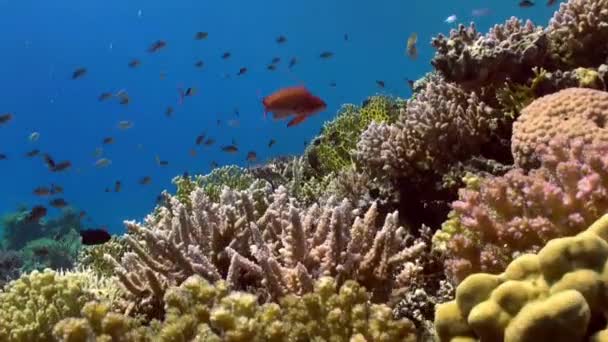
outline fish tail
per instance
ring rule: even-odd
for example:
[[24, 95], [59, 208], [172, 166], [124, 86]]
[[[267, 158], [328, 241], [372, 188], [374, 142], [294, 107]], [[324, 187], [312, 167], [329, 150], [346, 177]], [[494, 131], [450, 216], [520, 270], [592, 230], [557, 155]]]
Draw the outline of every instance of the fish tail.
[[291, 127], [299, 124], [306, 120], [306, 117], [307, 119], [308, 115], [298, 115], [300, 116], [296, 116], [295, 118], [288, 122], [287, 127]]

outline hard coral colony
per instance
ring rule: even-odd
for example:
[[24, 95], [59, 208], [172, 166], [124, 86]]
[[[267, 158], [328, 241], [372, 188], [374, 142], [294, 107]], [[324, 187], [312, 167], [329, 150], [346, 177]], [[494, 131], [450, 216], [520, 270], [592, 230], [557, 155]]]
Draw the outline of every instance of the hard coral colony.
[[[300, 157], [280, 158], [246, 169], [233, 166], [219, 168], [204, 176], [176, 176], [176, 194], [162, 193], [154, 210], [142, 222], [126, 221], [127, 233], [96, 246], [84, 246], [55, 236], [79, 236], [80, 216], [69, 212], [57, 220], [32, 219], [27, 209], [5, 218], [0, 263], [0, 283], [6, 283], [0, 294], [0, 341], [129, 341], [608, 341], [606, 306], [608, 282], [608, 92], [608, 0], [569, 0], [561, 5], [546, 28], [513, 17], [482, 35], [472, 23], [432, 39], [434, 71], [412, 84], [413, 96], [407, 100], [374, 95], [360, 106], [345, 105]], [[326, 105], [304, 88], [290, 88], [264, 99], [264, 108], [278, 118], [295, 116], [295, 125]], [[160, 39], [148, 49], [157, 54], [168, 45]], [[208, 33], [199, 31], [194, 40], [205, 40]], [[45, 267], [74, 268], [70, 271], [54, 271]], [[284, 36], [276, 43], [289, 44]], [[85, 70], [73, 75], [84, 78]]]

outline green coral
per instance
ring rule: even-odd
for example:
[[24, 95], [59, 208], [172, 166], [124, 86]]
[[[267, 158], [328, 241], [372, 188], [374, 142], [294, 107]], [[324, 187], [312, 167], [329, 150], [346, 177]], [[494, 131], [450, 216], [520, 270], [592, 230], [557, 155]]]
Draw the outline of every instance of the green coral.
[[224, 186], [234, 190], [244, 190], [248, 188], [255, 182], [256, 178], [249, 173], [246, 169], [233, 165], [229, 165], [213, 169], [208, 175], [199, 175], [194, 177], [188, 176], [179, 176], [174, 178], [172, 182], [176, 185], [177, 189], [176, 193], [179, 201], [189, 206], [190, 202], [189, 195], [197, 188], [203, 188], [204, 192], [215, 202], [219, 202], [219, 197]]
[[172, 183], [176, 186], [176, 196], [180, 202], [190, 207], [191, 205], [189, 196], [196, 188], [196, 184], [195, 180], [191, 177], [187, 175], [181, 175], [172, 179]]
[[56, 323], [64, 318], [78, 315], [83, 305], [95, 297], [88, 289], [87, 278], [79, 273], [69, 273], [61, 274], [48, 269], [41, 272], [35, 271], [12, 282], [0, 293], [0, 341], [11, 342], [28, 342], [35, 341], [39, 342], [52, 341], [51, 330]]
[[397, 116], [396, 108], [403, 105], [399, 100], [395, 100], [385, 96], [373, 96], [368, 99], [363, 107], [358, 107], [354, 105], [344, 105], [340, 110], [336, 118], [332, 121], [325, 123], [320, 136], [308, 148], [306, 154], [314, 154], [315, 164], [313, 168], [322, 175], [326, 175], [332, 172], [337, 172], [348, 166], [352, 163], [351, 153], [355, 148], [361, 134], [371, 122], [384, 123], [393, 123]]
[[391, 309], [384, 305], [373, 305], [369, 303], [369, 296], [365, 289], [354, 282], [348, 280], [339, 290], [334, 279], [326, 277], [318, 280], [315, 285], [315, 291], [302, 297], [292, 296], [285, 297], [278, 303], [259, 305], [257, 297], [251, 294], [240, 292], [230, 292], [225, 282], [218, 282], [213, 286], [199, 276], [192, 276], [178, 287], [173, 287], [165, 293], [166, 315], [163, 322], [155, 322], [149, 327], [137, 326], [133, 320], [111, 313], [107, 306], [97, 303], [89, 304], [83, 309], [82, 318], [70, 318], [57, 323], [54, 332], [59, 341], [71, 342], [102, 341], [116, 341], [113, 336], [122, 336], [118, 341], [134, 341], [153, 340], [158, 342], [181, 341], [261, 341], [379, 341], [415, 341], [414, 327], [408, 320], [393, 320]]
[[114, 275], [114, 265], [109, 262], [104, 258], [104, 254], [107, 254], [111, 255], [119, 261], [127, 250], [127, 246], [122, 237], [112, 236], [110, 240], [103, 244], [90, 246], [83, 246], [78, 256], [77, 262], [77, 266], [81, 268], [89, 268], [96, 274], [100, 276], [105, 276], [109, 277]]
[[569, 342], [584, 341], [585, 337], [597, 332], [589, 329], [600, 329], [589, 323], [604, 320], [606, 298], [604, 293], [608, 283], [608, 215], [605, 215], [583, 232], [575, 236], [550, 240], [537, 254], [524, 254], [510, 263], [505, 272], [499, 275], [480, 273], [469, 276], [457, 287], [455, 300], [438, 306], [436, 310], [435, 326], [440, 341], [502, 341], [509, 342], [544, 341]]

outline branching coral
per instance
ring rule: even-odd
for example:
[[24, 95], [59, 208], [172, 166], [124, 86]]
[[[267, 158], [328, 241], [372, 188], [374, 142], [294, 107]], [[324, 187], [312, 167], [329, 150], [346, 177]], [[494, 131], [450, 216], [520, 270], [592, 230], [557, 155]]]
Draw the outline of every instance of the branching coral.
[[51, 334], [54, 325], [61, 319], [78, 315], [83, 305], [88, 301], [96, 299], [111, 301], [115, 301], [119, 298], [114, 291], [120, 291], [117, 287], [110, 284], [110, 280], [95, 279], [89, 271], [60, 273], [48, 269], [42, 272], [35, 271], [12, 282], [0, 293], [0, 340], [10, 342], [53, 341]]
[[467, 27], [462, 25], [451, 31], [448, 38], [440, 34], [431, 41], [437, 52], [432, 61], [433, 66], [448, 80], [473, 88], [477, 88], [492, 83], [501, 83], [508, 79], [518, 81], [525, 81], [531, 74], [532, 67], [542, 65], [548, 54], [548, 41], [545, 31], [529, 21], [524, 22], [516, 18], [512, 17], [503, 24], [494, 26], [485, 36], [478, 33], [474, 24]]
[[[111, 255], [117, 259], [121, 259], [124, 254], [127, 250], [127, 246], [122, 237], [118, 236], [113, 236], [110, 240], [103, 244], [90, 246], [83, 246], [81, 249], [76, 262], [76, 266], [79, 268], [85, 268], [90, 269], [99, 276], [111, 276], [114, 272], [114, 264], [107, 261], [104, 257], [105, 253]], [[181, 201], [178, 195], [175, 196]]]
[[573, 235], [581, 231], [608, 210], [608, 145], [586, 145], [580, 140], [569, 141], [562, 138], [554, 140], [540, 151], [541, 167], [527, 173], [521, 169], [513, 169], [503, 176], [478, 179], [471, 186], [460, 191], [459, 200], [452, 204], [456, 215], [444, 225], [443, 233], [448, 235], [447, 256], [446, 267], [457, 283], [472, 272], [482, 271], [494, 273], [502, 271], [515, 254], [538, 250], [551, 238]]
[[608, 0], [571, 0], [561, 4], [559, 9], [550, 21], [547, 30], [551, 46], [552, 58], [558, 67], [571, 67], [576, 66], [583, 67], [596, 66], [605, 62], [608, 57]]
[[213, 286], [199, 276], [191, 276], [178, 287], [171, 287], [164, 296], [167, 314], [163, 322], [159, 322], [157, 330], [138, 326], [130, 319], [110, 312], [103, 304], [89, 303], [83, 309], [83, 318], [72, 318], [61, 321], [55, 326], [54, 333], [60, 342], [83, 342], [109, 339], [127, 342], [152, 340], [161, 342], [178, 341], [241, 341], [246, 342], [279, 341], [334, 341], [338, 342], [357, 341], [398, 342], [417, 341], [412, 323], [404, 319], [398, 320], [393, 319], [389, 308], [383, 305], [369, 304], [369, 297], [364, 288], [351, 281], [338, 287], [334, 279], [324, 277], [315, 282], [313, 292], [301, 297], [289, 296], [282, 299], [279, 304], [273, 303], [260, 306], [254, 295], [240, 292], [230, 292], [226, 284], [220, 281]]
[[516, 164], [522, 167], [534, 167], [538, 162], [538, 157], [534, 153], [538, 147], [547, 145], [549, 141], [558, 135], [564, 136], [570, 139], [580, 139], [586, 144], [600, 141], [608, 143], [608, 129], [606, 125], [608, 121], [608, 92], [579, 88], [571, 88], [537, 99], [523, 110], [521, 115], [513, 125], [512, 151]]

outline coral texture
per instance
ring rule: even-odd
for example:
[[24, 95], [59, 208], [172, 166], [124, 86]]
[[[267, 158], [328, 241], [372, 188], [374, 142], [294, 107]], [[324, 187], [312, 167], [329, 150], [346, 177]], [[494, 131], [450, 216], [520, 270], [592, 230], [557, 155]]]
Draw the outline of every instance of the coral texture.
[[583, 232], [575, 236], [550, 240], [537, 254], [522, 255], [510, 263], [505, 272], [499, 275], [480, 273], [469, 276], [457, 287], [456, 300], [437, 306], [435, 325], [440, 341], [502, 341], [509, 342], [556, 341], [572, 342], [583, 341], [599, 329], [594, 322], [605, 322], [605, 293], [608, 265], [608, 215], [605, 215]]
[[569, 141], [563, 138], [553, 140], [541, 153], [541, 167], [527, 173], [521, 169], [515, 169], [500, 177], [481, 178], [470, 182], [470, 186], [460, 191], [459, 200], [453, 203], [455, 217], [447, 221], [439, 235], [444, 235], [441, 239], [447, 241], [447, 257], [446, 266], [457, 282], [472, 272], [501, 272], [515, 253], [534, 251], [543, 246], [549, 239], [573, 235], [581, 231], [608, 210], [608, 144], [586, 145], [580, 140]]
[[19, 277], [21, 273], [21, 268], [23, 264], [22, 256], [18, 252], [10, 250], [0, 250], [0, 289], [4, 287], [5, 284]]
[[[81, 269], [83, 268], [90, 269], [95, 273], [100, 276], [108, 277], [114, 275], [114, 264], [107, 261], [104, 257], [105, 253], [111, 255], [117, 259], [121, 259], [124, 254], [127, 250], [127, 246], [122, 237], [118, 236], [112, 236], [110, 240], [103, 244], [99, 245], [85, 246], [81, 249], [76, 262], [76, 267]], [[180, 198], [177, 194], [176, 197]]]
[[279, 341], [353, 341], [402, 342], [417, 341], [413, 325], [405, 319], [393, 320], [389, 306], [369, 304], [369, 297], [364, 288], [349, 280], [339, 288], [334, 280], [325, 276], [314, 283], [314, 291], [301, 297], [289, 296], [282, 299], [279, 304], [273, 303], [260, 306], [255, 295], [241, 292], [230, 292], [226, 283], [221, 281], [212, 286], [198, 275], [187, 278], [180, 286], [168, 289], [164, 299], [167, 315], [157, 328], [138, 327], [133, 320], [112, 313], [101, 303], [89, 303], [83, 308], [82, 317], [65, 319], [55, 326], [54, 333], [60, 342], [83, 342], [108, 339], [125, 342], [154, 340], [159, 342], [182, 341], [241, 341], [246, 342]]
[[485, 36], [478, 33], [473, 23], [467, 27], [461, 24], [458, 28], [451, 30], [449, 37], [440, 34], [431, 41], [437, 51], [432, 61], [433, 66], [445, 76], [447, 80], [473, 88], [477, 88], [492, 83], [502, 83], [505, 79], [525, 81], [530, 75], [532, 67], [542, 65], [547, 56], [548, 44], [547, 35], [543, 29], [534, 25], [530, 20], [525, 22], [513, 17], [501, 25], [495, 25]]
[[548, 35], [554, 60], [558, 67], [569, 67], [576, 66], [581, 67], [596, 66], [601, 63], [605, 63], [608, 56], [608, 0], [571, 0], [561, 4], [559, 9], [554, 15], [547, 28]]
[[583, 143], [588, 144], [600, 141], [608, 142], [608, 98], [608, 92], [579, 88], [570, 88], [539, 98], [523, 109], [521, 116], [517, 119], [513, 126], [512, 151], [516, 164], [521, 167], [530, 168], [538, 164], [538, 157], [535, 153], [537, 148], [548, 144], [550, 140], [559, 135], [572, 139], [581, 139]]

